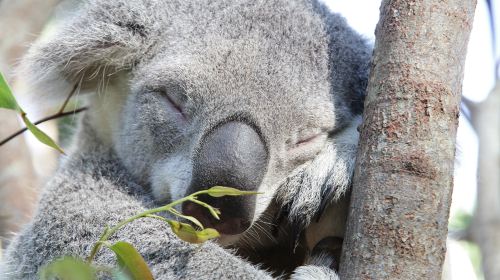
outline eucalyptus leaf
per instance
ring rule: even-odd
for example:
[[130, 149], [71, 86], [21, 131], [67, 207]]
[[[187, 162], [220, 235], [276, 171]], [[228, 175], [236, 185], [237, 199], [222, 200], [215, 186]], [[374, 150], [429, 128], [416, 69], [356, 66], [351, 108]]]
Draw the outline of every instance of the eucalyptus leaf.
[[0, 72], [0, 108], [10, 109], [15, 110], [21, 112], [21, 110], [15, 98], [12, 93], [12, 92], [3, 75]]
[[148, 266], [143, 258], [140, 254], [129, 242], [119, 241], [109, 247], [115, 254], [118, 260], [120, 266], [126, 274], [127, 274], [134, 280], [150, 280], [154, 279], [150, 270]]
[[242, 191], [234, 188], [221, 186], [215, 186], [207, 190], [207, 194], [213, 197], [234, 196], [249, 195], [262, 194], [258, 192], [246, 191]]
[[211, 206], [207, 204], [208, 207], [207, 207], [210, 212], [214, 218], [217, 218], [215, 219], [220, 220], [220, 216], [219, 215], [221, 214], [220, 210]]
[[123, 271], [119, 269], [117, 269], [113, 271], [112, 275], [112, 279], [115, 280], [133, 280], [132, 278]]
[[28, 119], [25, 113], [22, 113], [22, 118], [26, 126], [31, 133], [41, 142], [55, 149], [64, 154], [64, 151], [57, 144], [54, 140], [50, 138], [47, 134], [42, 131]]
[[173, 213], [173, 214], [185, 219], [189, 220], [190, 221], [201, 229], [204, 229], [204, 227], [199, 220], [194, 217], [185, 215], [182, 214], [173, 208], [169, 209], [169, 212]]
[[212, 216], [218, 220], [220, 220], [220, 216], [218, 216], [222, 213], [218, 210], [220, 209], [215, 208], [208, 204], [202, 201], [195, 199], [193, 199], [193, 198], [189, 200], [200, 205], [208, 209]]
[[80, 259], [75, 258], [71, 257], [64, 257], [51, 263], [45, 267], [41, 269], [40, 276], [41, 280], [50, 280], [54, 279], [63, 280], [96, 280], [96, 270], [87, 263]]
[[214, 229], [210, 228], [206, 228], [200, 231], [196, 231], [192, 226], [188, 224], [175, 221], [169, 221], [172, 231], [182, 240], [191, 243], [197, 244], [202, 243], [210, 239], [216, 238], [221, 235]]

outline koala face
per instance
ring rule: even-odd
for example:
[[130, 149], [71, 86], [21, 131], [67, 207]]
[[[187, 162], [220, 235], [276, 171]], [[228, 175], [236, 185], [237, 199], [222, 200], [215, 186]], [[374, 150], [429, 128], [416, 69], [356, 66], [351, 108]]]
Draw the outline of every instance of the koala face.
[[[161, 201], [175, 200], [194, 192], [217, 185], [229, 186], [244, 190], [261, 192], [261, 195], [213, 199], [202, 197], [204, 201], [220, 209], [222, 213], [221, 220], [216, 222], [205, 209], [191, 203], [185, 203], [182, 208], [184, 213], [196, 217], [204, 224], [215, 228], [224, 235], [235, 235], [244, 232], [265, 210], [273, 198], [280, 183], [296, 168], [309, 162], [326, 146], [329, 136], [336, 128], [333, 102], [326, 79], [326, 64], [322, 67], [290, 67], [294, 62], [294, 57], [284, 57], [275, 63], [276, 55], [267, 53], [261, 46], [249, 47], [244, 39], [239, 43], [232, 42], [224, 49], [209, 44], [203, 57], [189, 57], [183, 54], [182, 59], [151, 58], [151, 62], [137, 68], [121, 119], [120, 131], [117, 135], [115, 147], [128, 168], [145, 184], [150, 185], [156, 200]], [[286, 71], [297, 70], [296, 76]], [[217, 49], [217, 53], [211, 54], [212, 49]]]
[[229, 239], [234, 240], [263, 216], [271, 204], [276, 204], [290, 221], [303, 227], [320, 212], [324, 204], [342, 195], [349, 185], [354, 163], [358, 124], [367, 77], [370, 51], [363, 40], [349, 28], [341, 17], [331, 14], [320, 4], [309, 0], [233, 1], [162, 1], [86, 0], [79, 11], [54, 38], [32, 49], [26, 60], [25, 76], [31, 78], [31, 84], [45, 92], [66, 93], [75, 83], [93, 92], [87, 118], [103, 143], [110, 146], [139, 183], [150, 189], [158, 203], [177, 199], [199, 190], [219, 185], [260, 192], [260, 195], [213, 199], [200, 197], [223, 212], [220, 221], [213, 220], [206, 211], [189, 202], [181, 206], [183, 212], [218, 230]]

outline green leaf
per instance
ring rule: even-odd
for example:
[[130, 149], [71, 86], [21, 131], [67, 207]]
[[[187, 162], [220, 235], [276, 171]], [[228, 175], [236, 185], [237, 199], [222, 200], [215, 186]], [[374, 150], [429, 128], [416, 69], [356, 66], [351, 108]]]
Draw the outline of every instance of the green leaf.
[[21, 109], [20, 109], [18, 104], [13, 95], [12, 92], [3, 75], [0, 72], [0, 108], [3, 108], [15, 110], [21, 112]]
[[154, 279], [150, 270], [148, 266], [143, 258], [135, 248], [129, 243], [123, 241], [119, 241], [109, 247], [115, 254], [118, 260], [120, 267], [134, 280], [152, 280]]
[[215, 208], [210, 205], [206, 203], [196, 199], [197, 198], [190, 198], [189, 200], [202, 206], [208, 209], [212, 215], [212, 216], [218, 220], [220, 220], [220, 219], [219, 215], [222, 213], [218, 210], [220, 209]]
[[200, 221], [195, 218], [196, 217], [188, 216], [184, 215], [179, 212], [173, 208], [167, 210], [173, 214], [185, 219], [189, 220], [190, 221], [197, 226], [202, 229], [204, 229], [204, 228]]
[[54, 279], [63, 280], [96, 280], [95, 270], [87, 263], [80, 259], [75, 258], [71, 257], [64, 257], [49, 264], [43, 268], [40, 273], [40, 280], [50, 280]]
[[167, 223], [169, 223], [173, 232], [182, 240], [191, 243], [199, 244], [211, 239], [219, 237], [220, 235], [215, 229], [209, 228], [204, 229], [200, 231], [196, 231], [191, 225], [171, 220]]
[[64, 154], [64, 151], [57, 145], [55, 141], [37, 127], [27, 118], [25, 113], [22, 113], [21, 115], [24, 122], [29, 131], [41, 142], [55, 149]]
[[208, 208], [208, 209], [213, 217], [214, 217], [218, 220], [220, 220], [220, 219], [219, 215], [221, 214], [220, 210], [209, 205], [208, 204], [202, 203], [202, 205], [204, 204], [205, 207]]
[[115, 280], [134, 280], [128, 276], [124, 271], [117, 269], [118, 270], [114, 270], [112, 274], [112, 279]]
[[[167, 211], [189, 220], [193, 222], [195, 224], [202, 229], [203, 229], [203, 227], [201, 223], [195, 218], [190, 216], [186, 216], [181, 214], [177, 211], [174, 209], [168, 209]], [[164, 221], [164, 222], [169, 223], [170, 219], [165, 218], [161, 216], [150, 214], [149, 214], [144, 217], [147, 217], [152, 218]]]
[[207, 190], [207, 194], [213, 197], [234, 196], [249, 195], [262, 194], [258, 192], [247, 191], [243, 191], [233, 188], [221, 186], [215, 186]]

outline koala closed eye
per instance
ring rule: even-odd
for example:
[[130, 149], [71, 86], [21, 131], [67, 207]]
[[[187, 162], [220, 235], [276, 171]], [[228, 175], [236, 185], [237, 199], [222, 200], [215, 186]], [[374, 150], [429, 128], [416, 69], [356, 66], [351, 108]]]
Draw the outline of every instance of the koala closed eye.
[[177, 120], [183, 122], [187, 121], [189, 117], [186, 106], [187, 106], [188, 99], [183, 90], [180, 86], [174, 85], [168, 85], [159, 89], [155, 89], [151, 90], [154, 94], [159, 94], [162, 98], [165, 104], [165, 108], [171, 112], [175, 114]]
[[185, 117], [184, 112], [181, 104], [180, 106], [178, 101], [174, 101], [174, 97], [166, 93], [161, 94], [164, 96], [169, 103], [170, 107], [175, 110], [184, 117]]
[[326, 146], [328, 138], [328, 134], [319, 129], [300, 132], [298, 137], [293, 137], [297, 140], [292, 140], [288, 147], [288, 151], [290, 162], [290, 164], [297, 166], [305, 163], [314, 159], [321, 151]]

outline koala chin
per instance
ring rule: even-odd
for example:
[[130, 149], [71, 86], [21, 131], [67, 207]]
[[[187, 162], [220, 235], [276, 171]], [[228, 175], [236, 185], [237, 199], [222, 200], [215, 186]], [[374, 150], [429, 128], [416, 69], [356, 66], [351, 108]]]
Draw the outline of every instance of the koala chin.
[[[203, 208], [191, 202], [182, 203], [178, 210], [199, 220], [205, 226], [217, 229], [222, 235], [218, 240], [197, 246], [180, 241], [162, 221], [147, 219], [135, 221], [116, 234], [112, 239], [132, 242], [149, 265], [156, 279], [270, 279], [287, 276], [297, 279], [338, 279], [335, 271], [344, 232], [349, 190], [353, 171], [371, 50], [363, 38], [353, 31], [340, 16], [331, 12], [314, 0], [227, 1], [153, 0], [86, 0], [77, 7], [50, 39], [35, 44], [21, 64], [19, 73], [28, 79], [30, 92], [51, 94], [38, 96], [53, 102], [64, 99], [75, 85], [87, 100], [89, 109], [82, 115], [72, 144], [58, 171], [44, 189], [35, 218], [12, 242], [6, 252], [0, 279], [33, 279], [44, 264], [60, 256], [69, 255], [85, 257], [105, 227], [150, 208], [217, 185], [262, 193], [258, 195], [215, 198], [201, 195], [199, 199], [219, 209], [222, 217], [217, 221]], [[96, 258], [100, 265], [113, 265], [113, 253], [104, 252]]]

